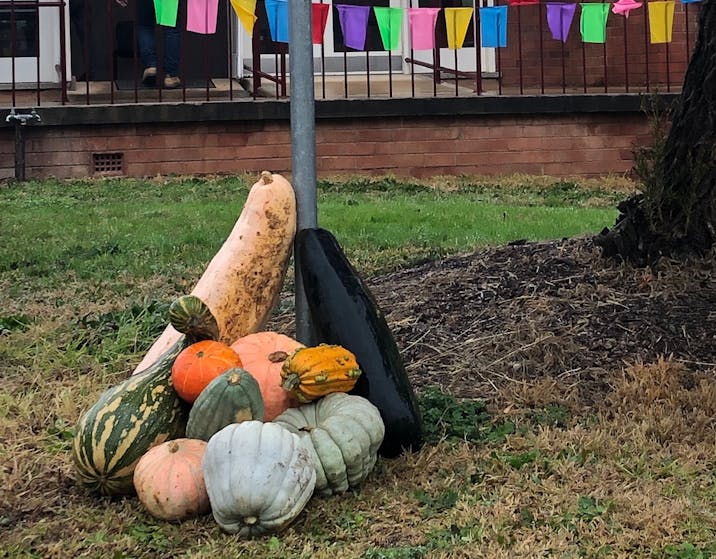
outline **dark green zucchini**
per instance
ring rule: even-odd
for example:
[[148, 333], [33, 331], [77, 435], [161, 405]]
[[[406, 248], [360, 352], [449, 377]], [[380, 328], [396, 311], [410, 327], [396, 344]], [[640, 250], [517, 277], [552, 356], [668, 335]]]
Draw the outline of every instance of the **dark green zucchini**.
[[385, 438], [378, 452], [383, 456], [395, 457], [405, 449], [416, 450], [422, 445], [422, 422], [415, 395], [408, 378], [396, 344], [388, 325], [373, 296], [347, 258], [334, 236], [325, 229], [314, 228], [298, 231], [296, 238], [296, 252], [311, 319], [320, 342], [340, 345], [353, 352], [363, 373], [350, 393], [366, 398], [378, 408], [385, 425]]

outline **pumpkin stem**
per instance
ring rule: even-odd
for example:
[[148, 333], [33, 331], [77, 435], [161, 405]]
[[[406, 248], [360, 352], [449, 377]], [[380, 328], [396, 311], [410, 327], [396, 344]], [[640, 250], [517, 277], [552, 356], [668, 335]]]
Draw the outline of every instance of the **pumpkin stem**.
[[228, 384], [233, 386], [239, 384], [240, 384], [241, 378], [241, 373], [237, 371], [238, 372], [234, 372], [230, 375], [229, 376], [227, 380]]
[[168, 451], [171, 453], [176, 453], [179, 449], [179, 444], [175, 441], [171, 441], [168, 446]]
[[287, 352], [283, 351], [277, 351], [270, 353], [268, 356], [268, 360], [272, 363], [279, 363], [285, 361], [288, 356]]
[[255, 517], [251, 516], [252, 517], [247, 517], [243, 519], [244, 523], [247, 525], [253, 525], [257, 523], [258, 519], [259, 518]]
[[266, 185], [272, 183], [273, 181], [272, 173], [269, 171], [262, 171], [260, 175], [260, 179], [262, 183], [262, 184]]
[[281, 385], [284, 389], [288, 391], [292, 391], [297, 388], [300, 384], [301, 380], [299, 374], [293, 373], [286, 376], [283, 381]]

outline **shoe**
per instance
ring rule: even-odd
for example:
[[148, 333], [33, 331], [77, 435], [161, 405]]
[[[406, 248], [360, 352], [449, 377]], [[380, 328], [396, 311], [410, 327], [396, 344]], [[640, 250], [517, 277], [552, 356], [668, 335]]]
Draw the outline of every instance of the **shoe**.
[[149, 87], [152, 87], [156, 85], [157, 70], [156, 67], [147, 67], [144, 71], [142, 77], [142, 84]]
[[178, 76], [166, 75], [163, 81], [164, 88], [169, 89], [178, 89], [181, 85], [181, 80]]

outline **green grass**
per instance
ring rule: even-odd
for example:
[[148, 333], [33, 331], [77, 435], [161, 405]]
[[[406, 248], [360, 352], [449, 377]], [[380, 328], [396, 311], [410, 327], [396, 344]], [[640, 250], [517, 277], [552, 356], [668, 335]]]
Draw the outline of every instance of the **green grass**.
[[[180, 280], [199, 271], [220, 246], [241, 211], [250, 180], [247, 176], [201, 180], [195, 179], [156, 180], [50, 181], [0, 186], [0, 202], [5, 210], [0, 225], [0, 236], [10, 242], [0, 244], [0, 273], [46, 285], [69, 278], [95, 281], [112, 277], [119, 279], [114, 288], [121, 290], [122, 276], [149, 278], [160, 273]], [[500, 244], [519, 239], [542, 240], [595, 232], [615, 221], [614, 193], [607, 194], [603, 188], [585, 189], [574, 183], [556, 182], [542, 186], [520, 187], [468, 183], [447, 190], [428, 184], [401, 183], [393, 179], [319, 184], [319, 225], [332, 231], [356, 266], [369, 274], [394, 266], [492, 244]]]

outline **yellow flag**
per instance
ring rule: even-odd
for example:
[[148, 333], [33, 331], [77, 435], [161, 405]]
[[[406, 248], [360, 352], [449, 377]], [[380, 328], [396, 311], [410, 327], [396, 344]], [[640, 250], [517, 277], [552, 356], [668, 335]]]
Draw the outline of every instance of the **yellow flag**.
[[466, 33], [472, 18], [473, 12], [473, 8], [463, 7], [461, 8], [445, 8], [444, 11], [448, 43], [448, 48], [453, 49], [462, 48]]
[[256, 0], [230, 0], [232, 6], [244, 28], [250, 36], [253, 34], [253, 28], [257, 17], [255, 16], [256, 4]]
[[668, 43], [672, 41], [672, 33], [675, 3], [673, 0], [667, 1], [653, 1], [647, 3], [650, 29], [650, 39], [652, 44], [661, 43]]

